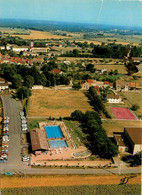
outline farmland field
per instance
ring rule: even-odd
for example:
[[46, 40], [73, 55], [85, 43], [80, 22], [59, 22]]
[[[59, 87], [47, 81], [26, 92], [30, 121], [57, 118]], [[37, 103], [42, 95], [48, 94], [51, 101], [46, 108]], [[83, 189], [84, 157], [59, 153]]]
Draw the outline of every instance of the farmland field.
[[136, 119], [136, 121], [132, 121], [118, 120], [119, 121], [115, 120], [106, 120], [108, 121], [104, 121], [103, 124], [104, 129], [107, 131], [108, 136], [113, 136], [113, 132], [122, 132], [124, 131], [124, 127], [130, 126], [133, 127], [140, 127], [142, 126], [142, 122], [141, 121], [137, 121]]
[[[2, 177], [1, 180], [1, 188], [11, 188], [18, 187], [16, 188], [27, 187], [32, 187], [51, 186], [70, 186], [89, 185], [96, 185], [100, 184], [104, 185], [111, 184], [119, 184], [121, 179], [127, 176], [125, 175], [103, 175], [99, 176], [93, 175], [69, 175], [71, 176], [65, 175], [56, 175], [52, 176], [46, 175], [48, 176], [27, 176], [25, 179], [24, 177], [22, 178], [14, 176], [12, 177]], [[139, 175], [135, 175], [137, 176], [133, 178], [128, 181], [128, 184], [140, 184], [141, 182], [141, 176]]]
[[75, 110], [82, 110], [80, 111], [85, 112], [88, 110], [93, 110], [88, 101], [89, 101], [87, 97], [85, 96], [83, 92], [79, 91], [71, 90], [33, 90], [32, 95], [30, 99], [30, 106], [28, 116], [45, 116], [50, 117], [48, 116], [57, 117], [69, 117], [71, 113]]
[[50, 187], [37, 187], [19, 188], [12, 188], [2, 189], [2, 194], [5, 195], [15, 195], [19, 194], [26, 195], [28, 194], [33, 195], [39, 194], [58, 195], [83, 195], [81, 194], [90, 195], [105, 195], [103, 194], [108, 195], [113, 194], [117, 195], [118, 193], [116, 192], [119, 192], [119, 194], [123, 194], [136, 195], [140, 194], [141, 190], [141, 185], [139, 184], [134, 184], [120, 185], [115, 184], [111, 185], [90, 185], [72, 186], [68, 186]]
[[64, 38], [68, 39], [69, 37], [57, 35], [54, 35], [50, 33], [42, 31], [30, 30], [30, 35], [13, 35], [11, 36], [16, 36], [20, 37], [24, 39], [53, 39], [51, 38], [58, 39], [66, 39]]

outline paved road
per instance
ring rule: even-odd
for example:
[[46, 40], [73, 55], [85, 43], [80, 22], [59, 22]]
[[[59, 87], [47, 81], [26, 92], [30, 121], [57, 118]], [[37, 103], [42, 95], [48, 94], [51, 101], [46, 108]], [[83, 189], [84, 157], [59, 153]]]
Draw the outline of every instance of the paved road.
[[[25, 166], [9, 166], [3, 165], [5, 166], [0, 166], [0, 174], [3, 174], [4, 172], [11, 171], [14, 173], [31, 174], [39, 174], [43, 175], [48, 174], [55, 174], [59, 175], [66, 174], [90, 174], [102, 175], [115, 174], [119, 174], [119, 170], [118, 168], [102, 169], [64, 169], [40, 168], [32, 168]], [[120, 174], [134, 174], [141, 173], [141, 168], [137, 167], [139, 168], [135, 167], [137, 168], [122, 168], [120, 172]]]
[[8, 159], [5, 165], [10, 166], [8, 165], [12, 165], [16, 166], [21, 165], [21, 150], [20, 139], [21, 125], [19, 112], [22, 110], [20, 102], [12, 98], [13, 97], [9, 95], [5, 95], [1, 97], [3, 98], [2, 99], [4, 108], [4, 115], [10, 117], [9, 128], [9, 144], [8, 142], [9, 148], [8, 147], [9, 154]]

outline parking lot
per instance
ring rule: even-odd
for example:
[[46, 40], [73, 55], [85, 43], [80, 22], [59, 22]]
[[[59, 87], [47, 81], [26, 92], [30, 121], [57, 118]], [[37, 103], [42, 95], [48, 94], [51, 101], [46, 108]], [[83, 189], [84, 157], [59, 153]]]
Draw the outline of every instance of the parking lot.
[[22, 165], [21, 156], [21, 146], [20, 142], [21, 124], [20, 117], [19, 113], [22, 109], [20, 101], [16, 101], [16, 100], [11, 97], [13, 96], [7, 95], [3, 96], [2, 95], [2, 99], [4, 108], [4, 116], [9, 116], [10, 119], [9, 124], [9, 134], [8, 151], [8, 159], [6, 163], [6, 165], [11, 166]]

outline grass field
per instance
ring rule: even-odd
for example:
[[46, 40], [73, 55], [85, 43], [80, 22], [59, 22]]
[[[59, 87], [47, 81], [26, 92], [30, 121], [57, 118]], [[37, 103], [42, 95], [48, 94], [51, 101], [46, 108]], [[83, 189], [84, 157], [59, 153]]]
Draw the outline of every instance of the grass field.
[[29, 109], [28, 116], [45, 116], [50, 117], [48, 116], [57, 117], [69, 117], [71, 113], [75, 110], [82, 110], [80, 111], [85, 112], [88, 110], [93, 110], [88, 101], [89, 101], [87, 97], [85, 96], [83, 92], [79, 91], [71, 90], [33, 90], [32, 93], [32, 95], [30, 99], [30, 104]]
[[126, 195], [124, 194], [131, 195], [139, 195], [141, 192], [141, 185], [139, 184], [132, 184], [122, 185], [118, 185], [112, 184], [114, 185], [87, 185], [75, 186], [49, 187], [45, 187], [23, 188], [12, 188], [2, 189], [2, 195], [21, 195], [19, 194], [25, 195], [29, 194], [30, 195], [44, 195], [79, 195], [111, 195]]
[[118, 71], [118, 73], [122, 74], [126, 74], [127, 73], [126, 69], [124, 65], [111, 65], [105, 64], [107, 65], [95, 65], [96, 70], [97, 69], [101, 69], [106, 68], [108, 72], [109, 71], [113, 70], [113, 72], [116, 68]]
[[[1, 177], [1, 188], [13, 188], [18, 187], [16, 188], [27, 187], [34, 187], [53, 186], [70, 186], [89, 185], [98, 185], [102, 184], [103, 185], [120, 184], [121, 179], [125, 177], [128, 177], [128, 175], [52, 175], [47, 175], [45, 176], [27, 176], [26, 178], [24, 177], [15, 176], [9, 177]], [[130, 179], [129, 178], [128, 184], [140, 184], [141, 182], [141, 175], [135, 175], [135, 177]]]
[[124, 127], [131, 126], [136, 127], [140, 127], [142, 126], [142, 122], [140, 121], [124, 121], [118, 120], [120, 121], [115, 120], [117, 121], [113, 120], [106, 120], [108, 121], [104, 121], [103, 124], [104, 129], [107, 131], [108, 136], [113, 136], [113, 132], [122, 132], [124, 131]]
[[122, 94], [126, 97], [130, 106], [132, 106], [132, 104], [138, 104], [140, 107], [141, 108], [137, 111], [142, 113], [142, 93], [127, 92], [123, 92]]
[[65, 120], [64, 121], [64, 122], [66, 126], [67, 127], [69, 132], [70, 132], [71, 136], [75, 143], [77, 147], [81, 146], [86, 140], [86, 135], [82, 132], [82, 128], [81, 128], [79, 123], [77, 121]]

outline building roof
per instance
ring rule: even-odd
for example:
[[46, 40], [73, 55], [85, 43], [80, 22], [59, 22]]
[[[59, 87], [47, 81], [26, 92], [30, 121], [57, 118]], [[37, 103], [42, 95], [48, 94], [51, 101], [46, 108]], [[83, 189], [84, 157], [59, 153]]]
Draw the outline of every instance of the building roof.
[[122, 146], [126, 146], [126, 143], [125, 145], [123, 137], [120, 133], [120, 135], [116, 134], [118, 135], [114, 135], [115, 138], [117, 142], [117, 145]]
[[1, 78], [0, 77], [0, 82], [1, 82], [5, 83], [5, 79]]
[[109, 81], [104, 81], [105, 86], [106, 85], [109, 85], [110, 84]]
[[94, 80], [92, 79], [88, 79], [87, 82], [90, 83], [94, 83]]
[[40, 150], [46, 150], [48, 149], [48, 145], [46, 136], [45, 132], [44, 132], [40, 129], [33, 129], [32, 131], [31, 129], [30, 135], [31, 139], [32, 149], [33, 151]]
[[58, 74], [62, 72], [61, 70], [54, 68], [54, 69], [50, 71], [53, 73], [58, 73]]
[[121, 97], [119, 95], [113, 94], [108, 94], [108, 99], [119, 99]]
[[0, 87], [5, 86], [3, 87], [7, 86], [8, 88], [8, 83], [0, 83]]
[[142, 127], [126, 127], [125, 129], [129, 135], [129, 136], [135, 145], [136, 144], [142, 144]]
[[99, 90], [99, 86], [94, 86], [94, 87], [98, 92]]

